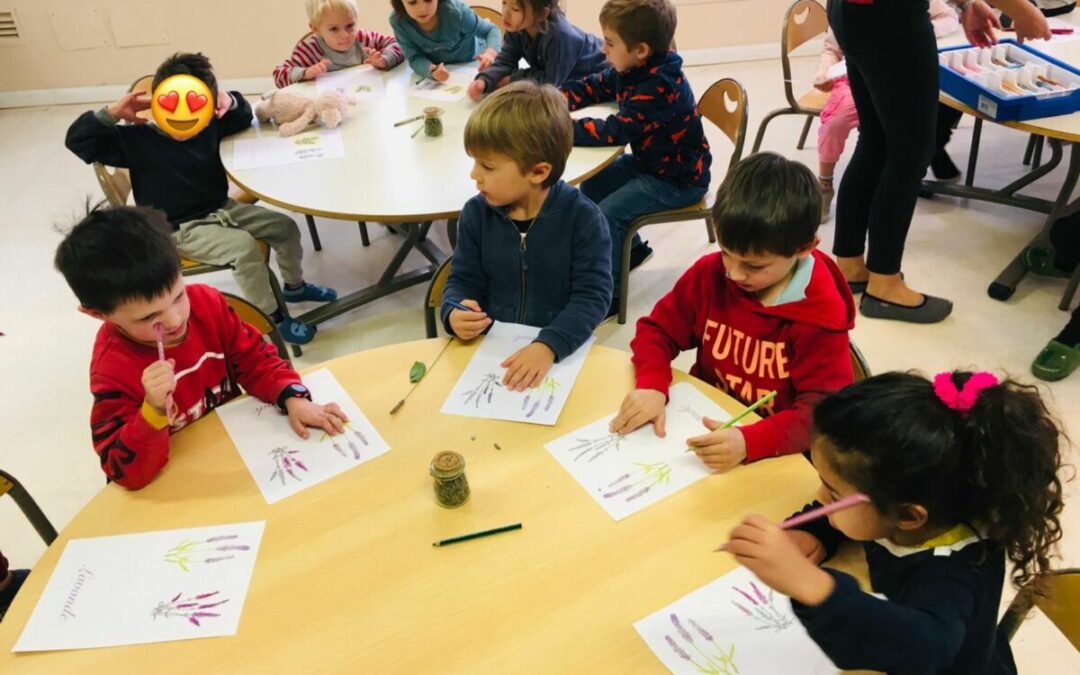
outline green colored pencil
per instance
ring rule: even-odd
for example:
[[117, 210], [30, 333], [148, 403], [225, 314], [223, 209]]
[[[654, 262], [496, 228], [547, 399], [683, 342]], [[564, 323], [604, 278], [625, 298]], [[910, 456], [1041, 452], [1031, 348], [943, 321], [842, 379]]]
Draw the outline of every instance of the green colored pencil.
[[[766, 394], [749, 406], [736, 416], [720, 427], [722, 429], [730, 428], [745, 417], [770, 401], [776, 396], [777, 391], [773, 391]], [[694, 447], [688, 447], [684, 452], [690, 452], [694, 451]]]
[[441, 540], [433, 543], [433, 547], [441, 547], [447, 545], [479, 538], [510, 531], [521, 529], [523, 525], [520, 523], [513, 524], [487, 530], [472, 533]]

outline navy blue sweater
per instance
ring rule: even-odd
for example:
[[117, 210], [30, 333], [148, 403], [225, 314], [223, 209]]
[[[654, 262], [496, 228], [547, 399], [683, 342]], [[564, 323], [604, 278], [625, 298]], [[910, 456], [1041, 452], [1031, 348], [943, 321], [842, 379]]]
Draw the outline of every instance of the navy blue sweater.
[[[485, 81], [487, 93], [493, 91], [504, 77], [510, 76], [511, 80], [528, 79], [558, 86], [569, 80], [580, 79], [603, 70], [605, 66], [605, 58], [599, 38], [576, 27], [560, 12], [556, 11], [548, 20], [546, 28], [534, 39], [525, 31], [504, 33], [501, 51], [493, 64], [476, 77]], [[523, 57], [530, 67], [522, 70], [518, 66]]]
[[[863, 542], [872, 588], [889, 599], [885, 600], [861, 591], [854, 577], [834, 570], [826, 570], [835, 580], [834, 592], [820, 605], [811, 608], [792, 600], [794, 612], [817, 644], [841, 669], [869, 669], [895, 675], [1016, 675], [1017, 671], [1007, 640], [997, 633], [996, 622], [1005, 573], [1004, 549], [992, 542], [970, 537], [943, 547], [911, 549], [884, 542]], [[823, 519], [798, 527], [820, 539], [830, 555], [845, 537]]]
[[252, 108], [239, 92], [231, 91], [235, 105], [220, 120], [213, 116], [203, 132], [183, 141], [174, 140], [151, 123], [138, 125], [117, 124], [103, 111], [84, 113], [69, 127], [65, 141], [66, 147], [87, 163], [99, 162], [105, 165], [130, 169], [132, 188], [136, 204], [163, 210], [175, 230], [182, 222], [204, 217], [224, 204], [228, 195], [228, 181], [219, 155], [219, 145], [222, 138], [247, 129], [252, 122]]
[[571, 111], [597, 103], [616, 101], [620, 111], [604, 119], [590, 118], [575, 120], [574, 144], [586, 146], [619, 146], [629, 143], [635, 159], [642, 170], [681, 187], [692, 186], [709, 188], [711, 156], [693, 93], [682, 69], [682, 59], [675, 51], [651, 56], [646, 62], [621, 74], [612, 67], [580, 80], [566, 82], [561, 86]]
[[610, 266], [611, 245], [607, 224], [600, 209], [574, 187], [559, 180], [551, 189], [535, 220], [523, 236], [503, 209], [490, 206], [482, 195], [475, 196], [465, 204], [458, 221], [458, 240], [451, 264], [451, 273], [444, 291], [441, 315], [446, 330], [450, 333], [449, 314], [452, 308], [445, 300], [474, 299], [494, 321], [519, 323], [543, 328], [536, 339], [551, 348], [559, 362], [581, 347], [606, 315], [610, 305], [613, 287]]

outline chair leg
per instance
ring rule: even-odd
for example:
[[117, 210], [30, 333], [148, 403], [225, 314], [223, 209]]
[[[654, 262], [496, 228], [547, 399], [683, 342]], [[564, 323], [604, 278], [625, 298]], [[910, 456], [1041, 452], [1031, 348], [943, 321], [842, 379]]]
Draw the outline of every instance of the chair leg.
[[709, 242], [714, 244], [717, 242], [717, 238], [714, 225], [710, 216], [706, 216], [705, 221]]
[[314, 219], [310, 214], [305, 214], [306, 221], [308, 226], [310, 235], [312, 239], [314, 249], [321, 252], [322, 248], [321, 241], [319, 237]]
[[434, 308], [425, 305], [424, 313], [426, 336], [429, 339], [437, 337], [437, 332]]
[[639, 219], [630, 224], [624, 237], [620, 277], [618, 309], [617, 321], [620, 325], [625, 324], [627, 319], [628, 297], [630, 269], [630, 258], [634, 238], [638, 231], [644, 226]]
[[[271, 289], [274, 296], [277, 307], [284, 317], [290, 317], [286, 301], [283, 294], [280, 283], [271, 268], [267, 267]], [[300, 357], [303, 353], [301, 347], [297, 345], [289, 343], [291, 349], [294, 357]]]
[[1022, 162], [1023, 166], [1030, 166], [1037, 137], [1035, 134], [1030, 134], [1023, 157]]
[[797, 112], [789, 108], [785, 108], [772, 111], [763, 118], [759, 126], [751, 152], [753, 154], [758, 152], [762, 143], [765, 132], [768, 125], [772, 120], [781, 115], [793, 114]]
[[368, 231], [365, 221], [358, 221], [358, 224], [361, 238], [362, 246], [366, 247], [370, 246], [370, 243]]
[[797, 145], [797, 150], [803, 150], [805, 145], [806, 140], [810, 131], [814, 116], [808, 114]]
[[1044, 143], [1044, 137], [1038, 136], [1035, 143], [1032, 161], [1032, 169], [1038, 169], [1041, 164], [1041, 160]]
[[57, 537], [57, 532], [37, 503], [17, 479], [6, 472], [0, 470], [0, 488], [6, 488], [5, 492], [9, 493], [15, 502], [47, 546], [52, 544]]

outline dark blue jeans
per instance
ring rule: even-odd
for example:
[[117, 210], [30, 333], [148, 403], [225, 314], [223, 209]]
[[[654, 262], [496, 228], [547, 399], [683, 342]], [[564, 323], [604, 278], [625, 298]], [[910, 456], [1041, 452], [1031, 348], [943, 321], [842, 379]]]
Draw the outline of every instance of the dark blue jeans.
[[[645, 172], [638, 167], [632, 155], [626, 153], [600, 173], [581, 184], [581, 191], [600, 207], [608, 223], [612, 247], [612, 275], [614, 279], [614, 298], [618, 298], [623, 245], [629, 225], [638, 217], [654, 212], [690, 206], [700, 201], [706, 192], [706, 188], [693, 186], [680, 187]], [[640, 237], [635, 234], [634, 245], [641, 243]]]

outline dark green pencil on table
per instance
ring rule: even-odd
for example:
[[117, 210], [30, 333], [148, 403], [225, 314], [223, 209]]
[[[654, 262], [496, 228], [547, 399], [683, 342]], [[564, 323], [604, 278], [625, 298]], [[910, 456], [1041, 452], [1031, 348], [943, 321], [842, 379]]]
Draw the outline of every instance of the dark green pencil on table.
[[493, 535], [505, 532], [522, 529], [522, 523], [513, 524], [491, 529], [481, 531], [441, 540], [433, 543], [433, 547], [440, 547], [452, 544]]

